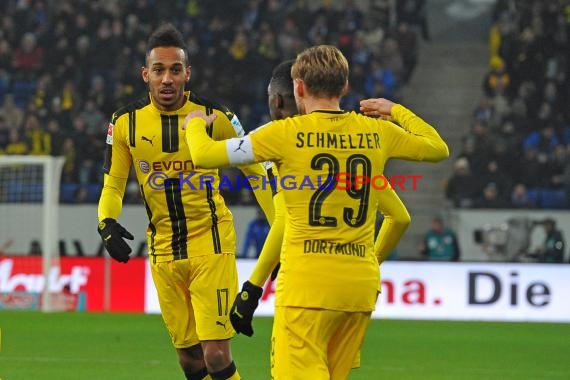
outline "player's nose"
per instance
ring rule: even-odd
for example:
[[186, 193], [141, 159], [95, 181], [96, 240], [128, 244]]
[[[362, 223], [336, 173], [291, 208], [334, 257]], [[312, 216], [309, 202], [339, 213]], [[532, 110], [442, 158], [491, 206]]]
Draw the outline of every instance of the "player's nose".
[[165, 73], [162, 78], [162, 83], [165, 84], [171, 84], [173, 82], [173, 78], [172, 77], [169, 73]]

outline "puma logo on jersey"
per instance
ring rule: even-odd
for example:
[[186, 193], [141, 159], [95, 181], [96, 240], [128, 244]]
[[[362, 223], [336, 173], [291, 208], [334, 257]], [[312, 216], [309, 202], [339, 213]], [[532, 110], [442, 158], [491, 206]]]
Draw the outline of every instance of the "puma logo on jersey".
[[226, 325], [227, 321], [224, 323], [223, 323], [220, 321], [216, 321], [216, 325], [218, 325], [224, 327], [224, 329], [226, 329]]
[[238, 147], [233, 151], [236, 152], [239, 150], [240, 150], [245, 153], [248, 153], [243, 149], [241, 147], [245, 141], [246, 140], [241, 139], [239, 142], [239, 143]]
[[155, 137], [154, 135], [151, 139], [150, 139], [144, 136], [141, 136], [141, 140], [144, 141], [146, 141], [150, 143], [151, 145], [152, 147], [153, 145], [153, 141]]

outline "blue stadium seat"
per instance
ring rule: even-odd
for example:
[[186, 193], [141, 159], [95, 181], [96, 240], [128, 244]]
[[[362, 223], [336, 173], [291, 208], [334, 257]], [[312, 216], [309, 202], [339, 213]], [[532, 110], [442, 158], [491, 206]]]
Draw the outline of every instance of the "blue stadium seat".
[[14, 101], [17, 106], [23, 109], [25, 109], [30, 99], [34, 92], [36, 87], [36, 82], [34, 81], [18, 80], [13, 83], [12, 90], [14, 97]]
[[567, 201], [566, 192], [563, 190], [555, 190], [545, 189], [541, 191], [540, 207], [546, 209], [561, 209], [567, 207]]
[[97, 203], [99, 200], [101, 193], [102, 189], [102, 185], [98, 183], [91, 183], [87, 185], [88, 194], [87, 198], [87, 202], [92, 203]]
[[76, 192], [79, 187], [80, 186], [76, 183], [63, 183], [61, 184], [60, 193], [60, 202], [65, 203], [73, 203], [75, 202], [75, 198]]
[[538, 188], [527, 189], [527, 195], [529, 203], [533, 205], [533, 207], [538, 207], [539, 205], [540, 200], [541, 196], [541, 192], [542, 190]]

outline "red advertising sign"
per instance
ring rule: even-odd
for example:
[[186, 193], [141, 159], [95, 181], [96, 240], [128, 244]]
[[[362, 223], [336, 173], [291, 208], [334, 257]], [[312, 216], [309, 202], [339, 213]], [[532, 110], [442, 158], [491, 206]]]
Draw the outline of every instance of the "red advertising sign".
[[[146, 260], [135, 258], [130, 260], [128, 264], [122, 264], [112, 260], [98, 257], [94, 258], [88, 257], [80, 258], [62, 257], [60, 261], [60, 266], [51, 268], [47, 280], [49, 291], [56, 293], [85, 294], [87, 311], [101, 311], [140, 312], [144, 312], [145, 273]], [[46, 281], [42, 268], [42, 257], [14, 256], [12, 257], [0, 258], [0, 293], [8, 294], [16, 292], [41, 293], [44, 289]], [[105, 290], [105, 282], [108, 281], [110, 291], [106, 303]]]

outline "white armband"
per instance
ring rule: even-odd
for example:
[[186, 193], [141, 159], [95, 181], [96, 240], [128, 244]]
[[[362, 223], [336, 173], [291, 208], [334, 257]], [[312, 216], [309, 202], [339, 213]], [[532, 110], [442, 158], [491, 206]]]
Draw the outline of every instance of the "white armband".
[[226, 148], [230, 165], [234, 166], [238, 165], [254, 163], [254, 158], [251, 140], [250, 136], [245, 136], [243, 137], [234, 138], [226, 140]]

